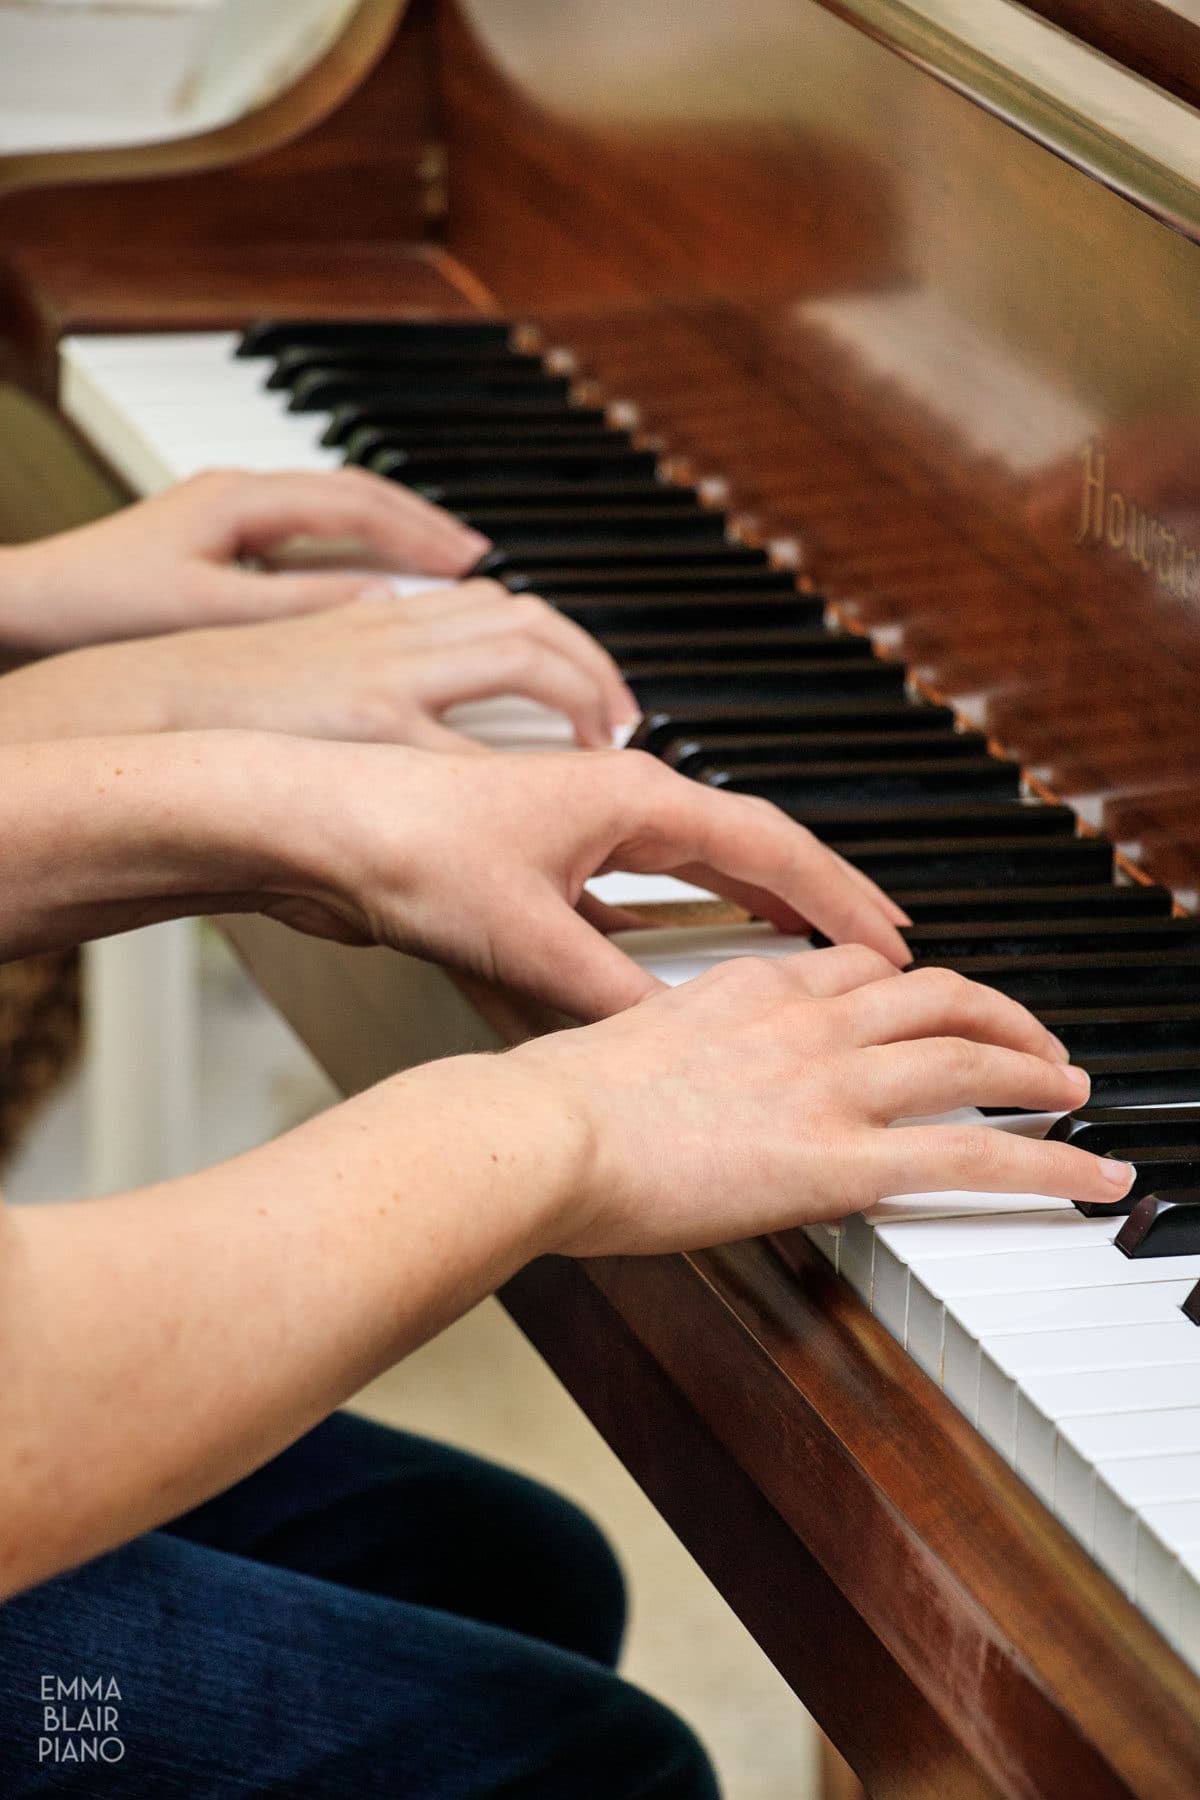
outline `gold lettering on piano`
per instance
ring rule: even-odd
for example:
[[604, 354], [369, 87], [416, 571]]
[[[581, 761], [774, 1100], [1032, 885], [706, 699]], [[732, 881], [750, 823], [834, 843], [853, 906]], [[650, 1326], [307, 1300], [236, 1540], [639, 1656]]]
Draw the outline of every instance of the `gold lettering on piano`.
[[1087, 544], [1123, 551], [1136, 566], [1153, 575], [1158, 586], [1177, 599], [1200, 602], [1200, 550], [1179, 537], [1164, 522], [1108, 483], [1107, 452], [1093, 440], [1081, 450], [1082, 478], [1080, 521], [1074, 540], [1077, 547]]

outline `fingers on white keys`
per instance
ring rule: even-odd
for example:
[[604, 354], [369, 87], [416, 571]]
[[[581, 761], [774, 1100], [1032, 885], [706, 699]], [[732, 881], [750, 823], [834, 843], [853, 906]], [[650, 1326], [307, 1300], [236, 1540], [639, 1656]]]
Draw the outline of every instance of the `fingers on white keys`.
[[980, 1125], [976, 1127], [914, 1126], [870, 1134], [868, 1155], [873, 1159], [872, 1192], [878, 1195], [955, 1190], [1004, 1193], [1032, 1193], [1092, 1204], [1112, 1204], [1126, 1194], [1135, 1174], [1129, 1165], [1101, 1158], [1064, 1144], [1038, 1140]]

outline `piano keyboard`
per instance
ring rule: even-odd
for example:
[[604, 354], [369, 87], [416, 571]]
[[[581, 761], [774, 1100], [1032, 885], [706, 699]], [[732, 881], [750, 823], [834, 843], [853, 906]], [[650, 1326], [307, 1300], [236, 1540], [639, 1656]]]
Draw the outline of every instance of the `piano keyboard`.
[[[69, 338], [62, 347], [62, 408], [136, 492], [150, 492], [208, 466], [326, 469], [350, 459], [406, 482], [482, 529], [497, 546], [480, 571], [555, 602], [609, 646], [644, 708], [636, 742], [695, 780], [773, 799], [895, 893], [915, 921], [909, 937], [918, 962], [948, 965], [1026, 1001], [1093, 1075], [1092, 1107], [1076, 1119], [994, 1118], [997, 1129], [1066, 1133], [1088, 1126], [1094, 1144], [1138, 1165], [1134, 1216], [1090, 1216], [1046, 1196], [940, 1193], [890, 1198], [865, 1216], [807, 1232], [874, 1314], [1196, 1669], [1200, 1671], [1200, 1324], [1200, 1286], [1200, 923], [1174, 916], [1169, 892], [1125, 878], [1103, 838], [1081, 834], [1070, 811], [1029, 796], [1018, 772], [948, 711], [911, 693], [902, 668], [838, 629], [767, 551], [741, 538], [705, 487], [685, 483], [637, 433], [634, 419], [578, 380], [567, 358], [541, 355], [531, 337], [490, 321], [441, 325], [262, 327], [248, 333]], [[782, 955], [799, 947], [760, 926], [626, 934], [624, 943], [648, 969], [675, 983], [732, 954]], [[493, 743], [556, 742], [558, 726], [503, 703], [473, 726]], [[607, 897], [644, 896], [619, 884]]]

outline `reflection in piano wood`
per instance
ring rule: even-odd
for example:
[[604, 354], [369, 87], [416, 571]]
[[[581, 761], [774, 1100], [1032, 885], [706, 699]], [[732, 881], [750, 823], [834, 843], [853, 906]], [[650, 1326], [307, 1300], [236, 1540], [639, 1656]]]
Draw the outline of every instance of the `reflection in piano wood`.
[[[648, 708], [647, 744], [708, 781], [777, 793], [868, 867], [900, 880], [931, 955], [1032, 994], [1117, 1106], [1200, 1100], [1200, 1014], [1193, 930], [1171, 914], [1200, 889], [1196, 417], [1194, 180], [1120, 144], [1106, 69], [1092, 117], [995, 78], [996, 61], [886, 0], [691, 6], [685, 32], [669, 0], [422, 3], [339, 106], [299, 99], [163, 182], [82, 158], [18, 172], [31, 186], [2, 200], [9, 364], [44, 391], [62, 337], [72, 416], [135, 486], [184, 471], [187, 457], [423, 458], [430, 483], [454, 476], [430, 400], [367, 387], [350, 437], [319, 412], [287, 412], [287, 383], [266, 393], [233, 339], [114, 343], [91, 333], [239, 330], [252, 319], [497, 314], [529, 321], [632, 413], [612, 414], [528, 361], [454, 377], [475, 459], [453, 502], [497, 535], [501, 579], [538, 587], [617, 644]], [[962, 1194], [894, 1200], [844, 1229], [658, 1262], [535, 1266], [511, 1285], [508, 1304], [877, 1795], [1160, 1795], [1200, 1792], [1200, 1687], [1167, 1643], [1200, 1660], [1200, 1334], [1181, 1309], [1200, 1272], [1189, 1255], [1127, 1256], [1111, 1241], [1123, 1224], [1039, 1200]], [[508, 1002], [398, 959], [297, 944], [262, 924], [229, 927], [263, 984], [348, 1089], [417, 1056], [513, 1036], [531, 1022]], [[650, 964], [681, 972], [739, 942], [679, 935], [637, 946]], [[1138, 86], [1135, 105], [1169, 142], [1173, 102]], [[1143, 1146], [1165, 1184], [1172, 1143]], [[800, 590], [773, 544], [799, 548]], [[710, 472], [728, 480], [729, 502], [695, 484]]]

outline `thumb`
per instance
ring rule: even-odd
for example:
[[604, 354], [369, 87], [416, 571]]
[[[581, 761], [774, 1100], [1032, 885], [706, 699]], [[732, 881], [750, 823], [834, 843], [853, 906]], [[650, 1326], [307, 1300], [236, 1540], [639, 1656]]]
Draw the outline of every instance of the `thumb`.
[[577, 913], [557, 891], [521, 914], [518, 951], [514, 957], [506, 957], [498, 972], [506, 982], [582, 1022], [593, 1022], [632, 1006], [663, 986]]

